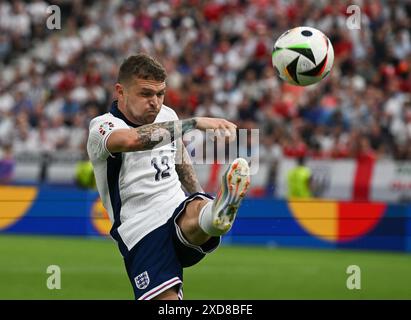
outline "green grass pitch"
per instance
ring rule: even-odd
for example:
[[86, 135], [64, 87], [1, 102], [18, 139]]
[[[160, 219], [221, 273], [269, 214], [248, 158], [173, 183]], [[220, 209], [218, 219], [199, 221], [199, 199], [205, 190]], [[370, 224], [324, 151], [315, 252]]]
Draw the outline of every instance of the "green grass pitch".
[[[193, 267], [184, 270], [184, 296], [185, 300], [196, 299], [396, 299], [411, 299], [411, 254], [353, 251], [341, 251], [275, 248], [223, 246]], [[0, 235], [0, 299], [133, 299], [132, 290], [125, 271], [122, 259], [114, 242], [106, 239]], [[361, 290], [348, 290], [346, 286], [347, 277], [346, 270], [349, 265], [358, 265], [361, 269]], [[58, 265], [61, 269], [61, 290], [49, 290], [46, 285], [49, 276], [46, 272], [48, 265]]]

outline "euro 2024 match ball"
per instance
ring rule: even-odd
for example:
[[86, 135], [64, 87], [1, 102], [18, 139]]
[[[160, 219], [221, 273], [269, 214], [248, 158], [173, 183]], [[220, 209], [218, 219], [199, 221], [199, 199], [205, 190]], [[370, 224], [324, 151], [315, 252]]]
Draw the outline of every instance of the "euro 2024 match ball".
[[314, 84], [326, 77], [330, 73], [334, 60], [334, 51], [331, 43], [327, 36], [317, 29], [310, 27], [296, 27], [285, 32], [278, 38], [274, 45], [272, 55], [272, 64], [277, 70], [280, 77], [285, 81], [293, 85], [302, 86], [306, 86]]

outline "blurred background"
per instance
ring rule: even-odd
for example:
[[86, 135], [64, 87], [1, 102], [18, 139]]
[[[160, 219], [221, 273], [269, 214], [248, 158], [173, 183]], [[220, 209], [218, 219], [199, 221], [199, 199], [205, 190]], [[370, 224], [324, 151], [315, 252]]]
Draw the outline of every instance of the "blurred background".
[[[120, 0], [86, 1], [8, 1], [0, 1], [0, 254], [11, 258], [0, 261], [0, 298], [133, 298], [115, 244], [104, 240], [110, 228], [105, 211], [94, 188], [92, 172], [85, 150], [89, 120], [106, 112], [112, 100], [119, 65], [129, 55], [144, 51], [156, 57], [166, 68], [168, 75], [165, 104], [173, 108], [181, 118], [197, 116], [223, 117], [236, 123], [240, 128], [260, 129], [257, 144], [250, 139], [238, 147], [243, 155], [258, 160], [259, 170], [252, 178], [252, 189], [241, 210], [236, 224], [217, 253], [198, 266], [187, 270], [186, 298], [242, 298], [246, 299], [309, 298], [411, 298], [410, 284], [411, 246], [411, 0], [316, 1], [304, 0], [124, 1]], [[334, 46], [335, 60], [331, 74], [317, 85], [306, 87], [291, 86], [279, 80], [271, 63], [271, 53], [275, 39], [288, 29], [304, 25], [317, 28], [328, 36]], [[47, 264], [59, 264], [71, 279], [68, 290], [50, 291], [43, 285]], [[215, 193], [224, 164], [195, 165], [201, 183], [208, 192]], [[369, 286], [354, 294], [345, 287], [346, 267], [350, 264], [363, 265]], [[207, 283], [228, 265], [236, 272], [216, 293]], [[49, 5], [57, 5], [61, 12], [61, 29], [48, 29], [46, 22], [50, 15]], [[347, 7], [354, 4], [360, 8], [360, 29], [349, 29]], [[251, 272], [256, 281], [245, 290], [242, 278]], [[33, 273], [42, 278], [33, 284]], [[20, 278], [32, 284], [30, 289]], [[26, 266], [30, 258], [33, 268]]]

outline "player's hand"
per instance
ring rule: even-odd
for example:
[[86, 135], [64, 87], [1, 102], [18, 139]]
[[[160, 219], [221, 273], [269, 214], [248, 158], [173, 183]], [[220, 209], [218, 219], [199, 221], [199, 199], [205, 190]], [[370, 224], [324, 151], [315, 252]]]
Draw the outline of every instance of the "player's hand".
[[196, 117], [196, 128], [203, 131], [210, 130], [214, 130], [218, 138], [219, 137], [227, 137], [231, 140], [235, 139], [236, 135], [236, 130], [237, 126], [235, 124], [228, 121], [224, 119], [218, 118]]

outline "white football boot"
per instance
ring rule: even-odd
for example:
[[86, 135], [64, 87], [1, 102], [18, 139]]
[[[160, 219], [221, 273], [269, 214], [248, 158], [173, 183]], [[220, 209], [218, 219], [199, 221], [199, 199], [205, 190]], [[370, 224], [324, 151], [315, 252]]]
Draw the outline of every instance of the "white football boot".
[[225, 233], [230, 230], [236, 217], [241, 201], [245, 196], [250, 184], [250, 171], [249, 166], [246, 160], [242, 158], [236, 158], [231, 164], [225, 173], [222, 177], [221, 182], [220, 189], [216, 197], [213, 202], [212, 208], [213, 218], [212, 222], [215, 228], [222, 230]]

